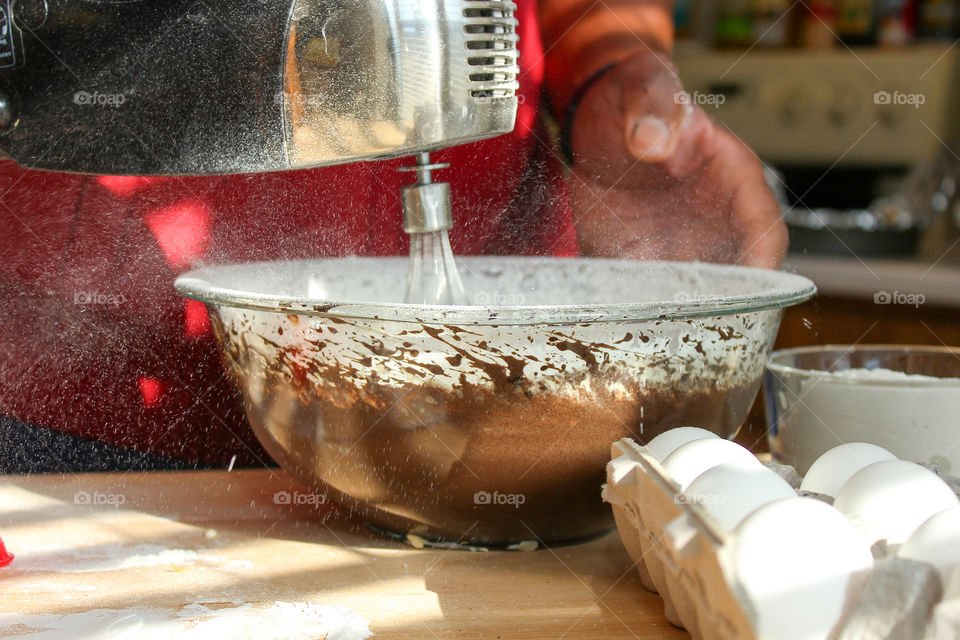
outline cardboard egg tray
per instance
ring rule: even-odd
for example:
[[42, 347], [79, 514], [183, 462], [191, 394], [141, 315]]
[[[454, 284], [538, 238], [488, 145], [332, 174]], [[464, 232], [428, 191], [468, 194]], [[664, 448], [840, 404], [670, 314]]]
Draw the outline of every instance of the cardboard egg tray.
[[[612, 445], [612, 458], [607, 467], [607, 483], [603, 489], [603, 498], [612, 505], [620, 537], [638, 571], [644, 586], [662, 596], [668, 621], [689, 631], [693, 639], [722, 640], [762, 640], [756, 631], [756, 617], [749, 600], [739, 583], [731, 561], [735, 533], [721, 529], [699, 504], [687, 503], [660, 463], [645, 448], [626, 438]], [[882, 551], [869, 575], [863, 576], [859, 588], [849, 595], [843, 620], [830, 635], [839, 640], [921, 640], [960, 637], [960, 575], [955, 575], [944, 599], [942, 587], [933, 566], [894, 557], [884, 557]]]
[[724, 549], [730, 547], [730, 535], [716, 527], [697, 504], [686, 504], [660, 464], [643, 448], [630, 439], [623, 439], [612, 446], [612, 460], [607, 466], [607, 483], [603, 490], [603, 498], [612, 505], [617, 527], [624, 545], [635, 563], [644, 587], [660, 594], [664, 601], [666, 615], [669, 621], [688, 630], [694, 638], [725, 640], [755, 640], [754, 621], [746, 597], [738, 591], [732, 570], [726, 563]]

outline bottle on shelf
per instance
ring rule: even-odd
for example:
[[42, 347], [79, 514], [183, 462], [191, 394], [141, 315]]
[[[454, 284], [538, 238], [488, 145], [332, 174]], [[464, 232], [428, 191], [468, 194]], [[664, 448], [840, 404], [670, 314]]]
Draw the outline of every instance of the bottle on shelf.
[[801, 32], [801, 42], [804, 47], [810, 49], [823, 49], [832, 48], [838, 42], [837, 29], [837, 9], [836, 2], [828, 0], [813, 0], [806, 5], [807, 9], [802, 21]]
[[752, 46], [754, 37], [752, 19], [751, 4], [750, 0], [718, 0], [715, 15], [714, 33], [715, 45], [722, 47], [729, 47]]
[[876, 43], [877, 35], [877, 3], [872, 0], [839, 0], [837, 4], [836, 23], [836, 34], [845, 45], [871, 45]]
[[788, 0], [754, 0], [752, 11], [753, 30], [755, 43], [760, 46], [771, 47], [783, 47], [789, 43], [790, 33], [790, 18], [789, 14], [791, 6]]
[[917, 4], [917, 37], [923, 39], [952, 39], [958, 36], [958, 21], [960, 21], [960, 3], [955, 0], [923, 0]]
[[877, 0], [876, 4], [877, 44], [884, 47], [901, 47], [910, 43], [914, 36], [915, 14], [915, 0]]

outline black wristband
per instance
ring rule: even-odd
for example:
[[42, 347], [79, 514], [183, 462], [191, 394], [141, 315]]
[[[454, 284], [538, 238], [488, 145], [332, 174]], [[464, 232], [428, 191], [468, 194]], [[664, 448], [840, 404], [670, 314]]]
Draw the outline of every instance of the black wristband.
[[577, 90], [573, 95], [564, 113], [563, 125], [558, 140], [560, 151], [565, 161], [571, 166], [574, 161], [574, 153], [572, 139], [572, 126], [579, 104], [593, 86], [619, 63], [613, 62], [604, 66], [588, 78]]

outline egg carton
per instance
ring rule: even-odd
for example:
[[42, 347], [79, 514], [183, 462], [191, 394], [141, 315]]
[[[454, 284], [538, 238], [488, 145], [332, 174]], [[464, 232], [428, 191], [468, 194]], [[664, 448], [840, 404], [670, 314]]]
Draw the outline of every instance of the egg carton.
[[[627, 438], [613, 444], [602, 497], [611, 504], [622, 542], [635, 564], [644, 587], [661, 595], [667, 620], [687, 630], [695, 640], [778, 640], [758, 635], [758, 616], [737, 577], [732, 556], [736, 534], [721, 527], [700, 504], [688, 501], [648, 449]], [[872, 569], [859, 579], [844, 603], [844, 615], [828, 637], [843, 640], [942, 640], [960, 637], [960, 572], [956, 573], [944, 590], [933, 566], [896, 557], [881, 545], [874, 549], [875, 561]], [[796, 489], [799, 478], [791, 468], [772, 464], [780, 474]]]

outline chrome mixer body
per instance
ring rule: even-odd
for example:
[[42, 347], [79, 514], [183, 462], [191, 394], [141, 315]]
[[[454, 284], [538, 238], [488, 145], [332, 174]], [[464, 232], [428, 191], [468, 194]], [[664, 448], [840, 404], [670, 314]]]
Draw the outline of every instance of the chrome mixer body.
[[0, 148], [22, 166], [59, 171], [131, 175], [225, 174], [288, 170], [415, 154], [512, 131], [516, 114], [517, 60], [515, 5], [507, 0], [168, 0], [0, 0]]

